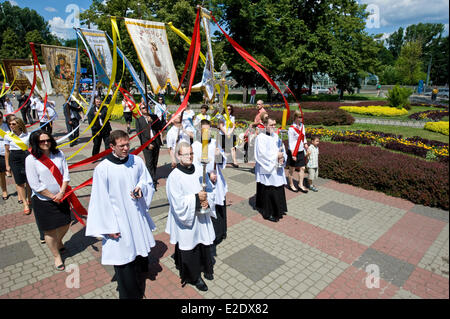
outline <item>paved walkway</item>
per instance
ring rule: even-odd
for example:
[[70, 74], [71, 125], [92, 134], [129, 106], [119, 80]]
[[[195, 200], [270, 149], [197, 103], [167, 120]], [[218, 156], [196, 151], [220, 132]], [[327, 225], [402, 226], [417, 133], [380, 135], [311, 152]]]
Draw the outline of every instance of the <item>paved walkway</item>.
[[[314, 298], [449, 298], [449, 225], [448, 212], [416, 205], [404, 200], [323, 179], [318, 180], [319, 193], [294, 193], [286, 189], [288, 213], [279, 223], [265, 221], [252, 207], [255, 191], [255, 181], [250, 164], [223, 170], [228, 183], [228, 238], [217, 247], [214, 281], [207, 282], [209, 291], [201, 292], [188, 285], [182, 289], [171, 255], [175, 247], [169, 243], [169, 236], [164, 232], [168, 209], [168, 204], [164, 188], [170, 162], [167, 150], [162, 149], [157, 173], [160, 183], [149, 212], [158, 227], [154, 234], [157, 244], [149, 257], [150, 269], [146, 283], [146, 299], [181, 299], [266, 298], [283, 299]], [[100, 265], [101, 242], [84, 236], [84, 228], [74, 221], [64, 241], [68, 251], [64, 256], [67, 272], [56, 272], [53, 267], [53, 259], [46, 245], [41, 245], [33, 214], [27, 216], [23, 215], [12, 180], [8, 178], [8, 190], [11, 195], [7, 201], [0, 200], [0, 298], [58, 298], [81, 299], [104, 298], [118, 298], [116, 281], [112, 283], [113, 267]], [[71, 185], [76, 186], [91, 177], [95, 163], [71, 171]], [[82, 203], [87, 207], [90, 195], [90, 186], [76, 192]], [[88, 146], [68, 163], [74, 163], [89, 156], [92, 150]], [[57, 120], [54, 131], [60, 136], [65, 131], [64, 121]], [[66, 155], [73, 153], [75, 148], [63, 148]], [[113, 128], [125, 127], [114, 122]], [[87, 141], [90, 132], [80, 140]], [[134, 139], [132, 146], [138, 146]], [[79, 286], [76, 278], [79, 274]]]

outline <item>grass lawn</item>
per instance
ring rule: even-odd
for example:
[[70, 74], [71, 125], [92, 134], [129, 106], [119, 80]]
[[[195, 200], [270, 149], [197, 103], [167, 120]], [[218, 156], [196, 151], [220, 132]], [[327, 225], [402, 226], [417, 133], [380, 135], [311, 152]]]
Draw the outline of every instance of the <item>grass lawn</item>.
[[418, 128], [406, 127], [394, 126], [380, 125], [360, 123], [354, 123], [353, 125], [341, 126], [325, 126], [321, 125], [309, 126], [312, 127], [322, 127], [327, 129], [336, 131], [351, 130], [353, 131], [358, 130], [376, 131], [381, 132], [403, 135], [401, 136], [405, 137], [410, 137], [417, 136], [421, 137], [425, 139], [434, 140], [446, 143], [449, 143], [449, 136], [444, 135], [439, 133], [433, 132]]

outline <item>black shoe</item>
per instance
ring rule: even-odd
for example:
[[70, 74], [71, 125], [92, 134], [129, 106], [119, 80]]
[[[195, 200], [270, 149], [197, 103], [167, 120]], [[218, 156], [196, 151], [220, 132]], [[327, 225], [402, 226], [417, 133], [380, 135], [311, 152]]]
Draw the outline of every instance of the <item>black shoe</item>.
[[207, 291], [208, 289], [207, 285], [206, 284], [200, 276], [196, 283], [194, 283], [195, 286], [198, 290], [203, 291]]
[[299, 191], [306, 194], [307, 192], [308, 194], [308, 190], [303, 190], [303, 189], [299, 187]]
[[237, 168], [239, 168], [239, 165], [232, 163], [232, 165], [231, 163], [232, 167]]
[[204, 278], [208, 280], [214, 280], [214, 278], [213, 274], [208, 273], [204, 273]]
[[272, 222], [278, 222], [278, 219], [273, 216], [271, 216], [266, 219]]

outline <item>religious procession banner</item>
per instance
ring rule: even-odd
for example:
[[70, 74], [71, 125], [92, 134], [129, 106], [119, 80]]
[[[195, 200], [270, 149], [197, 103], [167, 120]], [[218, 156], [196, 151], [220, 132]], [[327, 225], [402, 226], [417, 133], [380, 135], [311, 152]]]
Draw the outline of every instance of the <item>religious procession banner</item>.
[[178, 90], [179, 82], [174, 65], [167, 37], [164, 23], [125, 18], [125, 25], [136, 50], [140, 62], [150, 82], [154, 93], [158, 93], [161, 89], [165, 89], [168, 83], [174, 90]]
[[209, 12], [202, 7], [201, 17], [202, 15], [202, 22], [206, 37], [207, 45], [207, 55], [202, 77], [202, 84], [206, 95], [209, 101], [213, 101], [214, 99], [215, 82], [214, 81], [214, 58], [212, 52], [212, 48], [210, 34], [211, 34], [210, 25], [210, 21]]
[[[36, 84], [34, 90], [39, 96], [44, 97], [46, 93], [49, 95], [53, 94], [53, 89], [51, 84], [49, 72], [46, 65], [41, 65], [41, 69], [44, 79], [42, 78], [41, 73], [37, 67], [36, 70]], [[17, 73], [22, 75], [26, 77], [30, 84], [34, 83], [33, 82], [34, 76], [34, 65], [25, 66], [17, 67]]]
[[19, 90], [24, 91], [28, 89], [31, 89], [31, 85], [27, 78], [26, 78], [25, 74], [18, 74], [16, 67], [21, 66], [27, 66], [33, 63], [31, 59], [3, 59], [3, 63], [5, 68], [8, 81], [11, 85], [15, 78], [15, 81], [13, 87], [12, 86], [11, 91]]
[[[57, 46], [46, 45], [42, 44], [41, 46], [43, 55], [54, 89], [54, 94], [62, 94], [67, 97], [71, 93], [75, 76], [77, 76], [77, 87], [80, 77], [80, 67], [79, 56], [76, 64], [76, 49], [72, 48]], [[75, 70], [75, 65], [77, 65], [77, 70]]]
[[92, 52], [99, 81], [105, 84], [105, 85], [109, 85], [109, 80], [111, 77], [113, 62], [111, 52], [105, 32], [100, 30], [80, 29], [81, 32], [84, 37], [89, 45]]

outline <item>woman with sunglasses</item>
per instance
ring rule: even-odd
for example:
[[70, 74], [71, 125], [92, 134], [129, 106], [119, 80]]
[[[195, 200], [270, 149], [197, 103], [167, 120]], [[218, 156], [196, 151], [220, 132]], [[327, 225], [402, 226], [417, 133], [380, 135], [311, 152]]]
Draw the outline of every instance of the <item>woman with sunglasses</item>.
[[[30, 139], [31, 154], [26, 159], [26, 175], [33, 193], [32, 196], [32, 202], [38, 227], [44, 233], [45, 241], [54, 257], [55, 270], [64, 271], [65, 267], [60, 254], [65, 250], [62, 240], [69, 228], [71, 222], [70, 207], [67, 200], [61, 201], [64, 196], [67, 187], [70, 180], [67, 163], [64, 154], [56, 148], [57, 145], [55, 139], [48, 133], [42, 130], [37, 130], [31, 134]], [[62, 176], [62, 185], [59, 185], [55, 178], [59, 172]], [[60, 171], [55, 173], [50, 170], [49, 165]]]
[[24, 214], [27, 215], [31, 214], [30, 205], [30, 199], [31, 191], [27, 181], [25, 169], [25, 158], [30, 154], [27, 150], [29, 146], [29, 139], [30, 133], [28, 133], [25, 124], [22, 119], [10, 115], [7, 119], [7, 123], [11, 131], [11, 132], [5, 135], [4, 139], [6, 170], [11, 171], [14, 178], [18, 195], [18, 203], [24, 205]]

